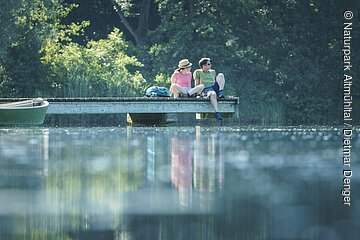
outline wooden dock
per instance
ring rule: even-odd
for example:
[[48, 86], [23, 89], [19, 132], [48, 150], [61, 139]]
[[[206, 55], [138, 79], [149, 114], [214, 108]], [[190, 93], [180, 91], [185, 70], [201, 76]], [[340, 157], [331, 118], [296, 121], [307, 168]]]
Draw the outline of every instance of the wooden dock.
[[[184, 98], [149, 97], [101, 97], [99, 98], [42, 98], [50, 103], [46, 114], [108, 114], [121, 113], [137, 115], [142, 114], [146, 115], [153, 114], [190, 113], [204, 114], [205, 113], [213, 113], [214, 111], [211, 106], [210, 99]], [[239, 117], [239, 97], [228, 97], [223, 99], [218, 99], [218, 104], [219, 112], [224, 113], [229, 113], [232, 117], [237, 118]], [[25, 98], [0, 98], [0, 102], [11, 102], [25, 100]]]

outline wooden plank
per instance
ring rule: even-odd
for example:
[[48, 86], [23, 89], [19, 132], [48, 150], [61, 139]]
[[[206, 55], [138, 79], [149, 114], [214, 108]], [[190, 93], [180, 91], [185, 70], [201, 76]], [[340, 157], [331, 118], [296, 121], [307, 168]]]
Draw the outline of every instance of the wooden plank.
[[[50, 103], [47, 114], [98, 114], [121, 113], [212, 113], [213, 111], [209, 99], [183, 98], [161, 98], [133, 97], [111, 98], [105, 97], [107, 98], [43, 98]], [[238, 117], [238, 112], [239, 98], [235, 97], [228, 97], [224, 99], [218, 99], [218, 107], [220, 112], [225, 113], [234, 113]], [[10, 102], [28, 100], [25, 98], [0, 98], [0, 102]]]
[[[139, 101], [154, 102], [209, 102], [209, 99], [201, 98], [200, 99], [194, 98], [178, 98], [158, 97], [94, 97], [90, 98], [41, 98], [51, 103], [52, 102], [135, 102]], [[3, 103], [10, 102], [30, 100], [34, 98], [0, 98], [0, 103], [3, 102]], [[231, 97], [222, 98], [218, 99], [218, 102], [236, 102], [240, 98], [229, 96]]]
[[[182, 113], [201, 113], [214, 112], [209, 102], [160, 102], [142, 102], [137, 102], [51, 102], [48, 109], [48, 114], [93, 114], [116, 113]], [[218, 104], [219, 112], [236, 112], [237, 105], [231, 102], [222, 102]]]

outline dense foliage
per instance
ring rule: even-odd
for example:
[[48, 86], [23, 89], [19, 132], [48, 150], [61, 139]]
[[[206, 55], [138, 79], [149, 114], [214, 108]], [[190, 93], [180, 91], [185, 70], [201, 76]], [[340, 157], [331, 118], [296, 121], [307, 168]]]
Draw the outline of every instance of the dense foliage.
[[126, 42], [123, 40], [122, 33], [116, 28], [107, 38], [96, 41], [91, 40], [84, 46], [75, 43], [61, 44], [48, 41], [44, 48], [45, 55], [43, 58], [44, 63], [50, 65], [51, 76], [53, 85], [57, 89], [54, 94], [61, 96], [70, 97], [122, 96], [131, 95], [137, 96], [142, 93], [142, 89], [145, 83], [145, 80], [136, 68], [144, 66], [133, 56], [129, 56], [124, 53], [128, 47]]
[[[352, 75], [355, 80], [359, 77], [358, 57], [360, 53], [358, 9], [360, 5], [358, 1], [318, 0], [275, 0], [188, 0], [184, 1], [166, 0], [110, 0], [106, 1], [88, 0], [47, 1], [13, 0], [5, 2], [0, 11], [1, 24], [0, 51], [0, 96], [9, 97], [58, 96], [139, 96], [146, 86], [153, 84], [169, 85], [169, 77], [180, 59], [187, 58], [196, 65], [201, 57], [211, 57], [215, 71], [224, 73], [227, 81], [226, 94], [239, 96], [241, 101], [241, 119], [249, 121], [276, 122], [289, 124], [308, 123], [340, 123], [342, 116], [342, 60], [343, 12], [348, 9], [354, 11], [352, 38]], [[359, 103], [354, 100], [354, 119], [360, 119]], [[355, 83], [352, 89], [353, 98], [359, 99], [359, 86]]]

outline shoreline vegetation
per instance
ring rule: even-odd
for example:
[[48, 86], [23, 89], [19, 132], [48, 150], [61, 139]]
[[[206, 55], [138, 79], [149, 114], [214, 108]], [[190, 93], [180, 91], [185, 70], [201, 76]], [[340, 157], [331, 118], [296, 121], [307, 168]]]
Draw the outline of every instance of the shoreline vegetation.
[[[211, 57], [214, 69], [225, 74], [226, 81], [225, 94], [240, 97], [240, 120], [232, 122], [236, 125], [249, 124], [270, 125], [341, 125], [343, 118], [343, 90], [340, 83], [343, 78], [342, 65], [344, 43], [338, 39], [343, 33], [345, 21], [343, 15], [344, 11], [359, 9], [360, 3], [353, 1], [315, 1], [285, 0], [271, 2], [264, 0], [245, 1], [231, 0], [212, 1], [208, 0], [176, 1], [132, 0], [128, 1], [62, 0], [55, 1], [34, 0], [6, 1], [0, 10], [2, 22], [2, 33], [0, 37], [0, 97], [108, 97], [143, 96], [145, 87], [154, 85], [170, 87], [170, 75], [180, 59], [186, 58], [196, 64], [201, 57]], [[352, 88], [352, 117], [354, 125], [359, 125], [360, 119], [359, 86], [354, 84]], [[354, 63], [360, 55], [360, 33], [353, 21], [351, 35], [351, 56]], [[87, 116], [80, 116], [54, 120], [52, 117], [48, 122], [75, 122], [79, 121], [102, 122]], [[359, 68], [351, 68], [352, 79], [359, 79]], [[110, 122], [123, 116], [107, 116]]]

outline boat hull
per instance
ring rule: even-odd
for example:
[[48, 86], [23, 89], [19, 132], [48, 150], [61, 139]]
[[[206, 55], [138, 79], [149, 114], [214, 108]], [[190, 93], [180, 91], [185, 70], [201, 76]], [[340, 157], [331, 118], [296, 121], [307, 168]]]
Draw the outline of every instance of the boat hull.
[[0, 125], [39, 125], [43, 124], [46, 114], [48, 107], [48, 103], [46, 100], [41, 106], [25, 107], [4, 108], [0, 108]]

